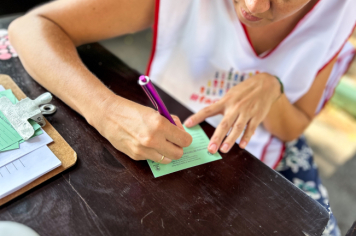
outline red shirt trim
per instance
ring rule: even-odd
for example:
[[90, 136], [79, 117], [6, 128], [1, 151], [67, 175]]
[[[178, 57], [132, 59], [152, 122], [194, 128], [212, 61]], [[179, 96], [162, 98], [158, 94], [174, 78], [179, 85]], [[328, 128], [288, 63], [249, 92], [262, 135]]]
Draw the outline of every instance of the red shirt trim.
[[[319, 112], [324, 109], [324, 108], [328, 103], [335, 93], [335, 90], [340, 81], [340, 79], [339, 80], [335, 86], [334, 85], [333, 91], [330, 96], [326, 98], [323, 104], [321, 109], [317, 113], [317, 114], [321, 113]], [[349, 69], [352, 63], [356, 57], [356, 50], [352, 50], [351, 52], [354, 53], [353, 59], [350, 60], [346, 69], [343, 73], [341, 77], [340, 78], [346, 73]]]
[[319, 70], [317, 74], [318, 74], [334, 59], [336, 58], [341, 51], [346, 43], [347, 43], [348, 40], [351, 36], [356, 28], [356, 24], [355, 24], [352, 30], [347, 38], [340, 48], [332, 58]]
[[268, 142], [267, 142], [263, 149], [261, 157], [261, 161], [264, 162], [265, 160], [265, 156], [267, 152], [267, 150], [272, 141], [273, 137], [271, 134]]
[[[342, 45], [341, 47], [331, 59], [318, 71], [317, 75], [328, 65], [330, 64], [333, 59], [338, 56], [341, 51], [351, 36], [356, 28], [356, 24], [355, 24], [351, 32], [345, 41]], [[335, 91], [336, 88], [339, 82], [338, 82], [334, 88], [331, 96], [325, 100], [320, 111], [317, 112], [317, 114], [323, 109], [332, 97], [334, 95]], [[343, 75], [347, 72], [350, 67], [352, 63], [353, 59], [349, 62], [348, 68], [347, 66], [346, 70], [343, 73]], [[353, 50], [349, 53], [355, 53], [355, 50]], [[356, 56], [356, 54], [354, 56], [354, 60]]]
[[280, 162], [283, 158], [285, 151], [286, 147], [284, 143], [283, 143], [280, 153], [280, 155], [278, 159], [274, 165], [273, 164], [273, 169], [275, 170]]
[[155, 13], [153, 29], [153, 40], [151, 54], [149, 62], [147, 66], [146, 72], [146, 76], [147, 74], [149, 76], [151, 68], [152, 63], [155, 55], [156, 49], [157, 40], [158, 28], [159, 16], [159, 12], [160, 0], [156, 0], [155, 3]]
[[253, 52], [254, 52], [255, 56], [261, 59], [263, 59], [267, 57], [271, 54], [279, 47], [281, 43], [287, 39], [297, 28], [305, 19], [315, 8], [319, 3], [321, 1], [319, 0], [318, 1], [303, 17], [302, 17], [294, 27], [291, 32], [289, 32], [287, 36], [272, 49], [266, 54], [262, 56], [259, 56], [255, 50], [255, 48], [253, 47], [251, 39], [249, 35], [246, 27], [243, 23], [239, 21], [243, 28], [245, 35], [245, 36], [247, 39]]

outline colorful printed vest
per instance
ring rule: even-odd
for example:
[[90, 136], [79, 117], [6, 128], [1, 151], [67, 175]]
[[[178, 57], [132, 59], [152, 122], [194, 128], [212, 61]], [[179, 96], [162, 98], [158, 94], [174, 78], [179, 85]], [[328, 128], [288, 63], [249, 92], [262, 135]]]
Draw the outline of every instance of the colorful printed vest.
[[[337, 83], [356, 51], [349, 45], [345, 44], [355, 26], [356, 20], [356, 0], [320, 0], [310, 12], [300, 21], [289, 35], [275, 48], [262, 56], [255, 53], [245, 29], [238, 19], [233, 4], [233, 0], [182, 0], [178, 1], [164, 0], [156, 0], [156, 18], [154, 28], [154, 42], [151, 60], [148, 66], [147, 73], [157, 85], [193, 112], [198, 111], [223, 97], [229, 89], [258, 73], [265, 72], [278, 76], [283, 82], [286, 95], [290, 102], [294, 103], [308, 91], [320, 70], [325, 66], [342, 50], [336, 63], [316, 112], [320, 110], [332, 94]], [[277, 165], [283, 154], [284, 144], [280, 140], [269, 133], [261, 124], [257, 129], [246, 149], [269, 166], [273, 168]], [[206, 119], [210, 124], [216, 127], [223, 116], [219, 115]]]

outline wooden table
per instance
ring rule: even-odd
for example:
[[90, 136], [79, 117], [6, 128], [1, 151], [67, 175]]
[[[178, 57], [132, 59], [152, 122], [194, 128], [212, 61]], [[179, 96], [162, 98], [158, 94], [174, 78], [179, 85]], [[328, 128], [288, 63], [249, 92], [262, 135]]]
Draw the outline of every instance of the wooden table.
[[[47, 118], [78, 154], [78, 162], [74, 167], [42, 184], [0, 208], [0, 220], [16, 221], [29, 226], [42, 235], [205, 235], [304, 235], [299, 229], [301, 228], [310, 235], [320, 235], [328, 220], [328, 215], [322, 207], [277, 173], [266, 166], [247, 152], [235, 145], [228, 154], [222, 154], [223, 159], [154, 179], [146, 161], [135, 162], [122, 153], [118, 151], [79, 115], [55, 97], [53, 104], [58, 107], [57, 113]], [[79, 48], [80, 55], [88, 68], [116, 93], [141, 104], [152, 106], [137, 83], [139, 74], [128, 67], [98, 44], [89, 44]], [[0, 72], [11, 76], [28, 97], [34, 98], [46, 91], [27, 74], [18, 58], [0, 62]], [[183, 120], [191, 114], [187, 109], [159, 89], [159, 91], [170, 112], [176, 114]], [[210, 138], [215, 129], [206, 123], [202, 123], [203, 128]], [[8, 22], [2, 22], [2, 28], [6, 27]]]
[[355, 221], [352, 226], [348, 231], [346, 235], [347, 236], [356, 236], [356, 221]]

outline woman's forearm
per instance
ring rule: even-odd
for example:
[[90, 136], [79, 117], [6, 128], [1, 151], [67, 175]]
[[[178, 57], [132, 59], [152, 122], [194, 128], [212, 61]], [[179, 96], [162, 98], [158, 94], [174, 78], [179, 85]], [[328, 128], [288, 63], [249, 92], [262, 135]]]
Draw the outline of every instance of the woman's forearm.
[[103, 102], [108, 98], [115, 95], [107, 88], [84, 66], [77, 53], [76, 48], [73, 42], [65, 32], [57, 25], [51, 21], [43, 17], [34, 15], [27, 15], [14, 21], [9, 28], [9, 36], [12, 44], [18, 53], [22, 63], [30, 75], [38, 82], [86, 118], [91, 119], [90, 115], [92, 110], [95, 110]]
[[310, 123], [312, 119], [306, 114], [295, 106], [290, 103], [285, 94], [283, 94], [272, 106], [267, 116], [263, 122], [264, 127], [273, 135], [283, 141], [290, 141], [300, 136]]
[[154, 11], [154, 0], [107, 0], [103, 1], [93, 0], [62, 0], [49, 3], [14, 21], [9, 28], [10, 41], [17, 51], [23, 64], [32, 77], [57, 96], [84, 116], [91, 125], [117, 149], [135, 160], [150, 160], [164, 164], [168, 164], [175, 159], [179, 159], [183, 154], [183, 147], [188, 147], [192, 141], [192, 137], [183, 128], [179, 119], [175, 117], [176, 127], [153, 109], [128, 100], [116, 95], [100, 82], [84, 65], [77, 54], [76, 47], [81, 44], [96, 41], [137, 31], [150, 26], [153, 21]]
[[272, 106], [268, 114], [263, 123], [265, 127], [269, 132], [283, 141], [290, 141], [295, 139], [301, 135], [311, 122], [313, 120], [317, 106], [320, 100], [329, 77], [337, 59], [337, 54], [317, 75], [313, 82], [308, 92], [293, 104], [291, 104], [284, 93]]

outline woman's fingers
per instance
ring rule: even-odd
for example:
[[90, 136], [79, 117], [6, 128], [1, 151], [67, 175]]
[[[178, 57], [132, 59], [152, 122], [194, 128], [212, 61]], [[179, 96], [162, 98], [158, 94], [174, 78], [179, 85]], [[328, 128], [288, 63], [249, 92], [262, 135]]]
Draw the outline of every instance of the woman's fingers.
[[168, 141], [164, 142], [158, 147], [154, 149], [162, 155], [172, 160], [176, 160], [181, 158], [183, 155], [183, 148], [179, 147], [176, 145]]
[[247, 126], [242, 138], [239, 144], [240, 148], [244, 149], [247, 145], [255, 131], [258, 125], [258, 122], [256, 122], [256, 119], [251, 119]]
[[188, 147], [192, 142], [192, 136], [187, 132], [184, 129], [184, 127], [182, 131], [179, 127], [173, 125], [171, 123], [167, 130], [165, 130], [164, 135], [165, 138], [170, 142], [177, 145], [179, 147]]
[[131, 152], [130, 157], [135, 160], [151, 160], [155, 162], [159, 162], [163, 164], [167, 164], [174, 160], [180, 159], [183, 155], [184, 153], [182, 148], [164, 139], [164, 140], [144, 146], [142, 144], [131, 148]]
[[167, 164], [174, 160], [180, 159], [183, 155], [183, 149], [175, 145], [168, 141], [164, 141], [159, 147], [150, 147], [152, 148], [145, 147], [135, 148], [132, 155], [133, 159], [138, 160], [150, 160], [164, 164]]
[[235, 143], [236, 141], [243, 131], [248, 121], [248, 118], [244, 117], [241, 115], [240, 115], [235, 122], [232, 127], [232, 129], [230, 133], [224, 141], [222, 145], [221, 146], [220, 151], [227, 153]]
[[148, 158], [147, 159], [151, 160], [158, 163], [164, 164], [168, 164], [173, 160], [171, 159], [170, 159], [159, 153], [155, 150], [154, 149], [150, 149], [147, 154], [148, 154]]
[[156, 150], [154, 148], [140, 147], [134, 147], [130, 149], [130, 153], [127, 153], [132, 159], [137, 161], [144, 160], [151, 160], [155, 162], [158, 162], [163, 164], [167, 164], [171, 162], [173, 160], [169, 158], [160, 153]]
[[208, 147], [208, 151], [213, 154], [216, 153], [220, 146], [223, 140], [231, 128], [232, 125], [236, 118], [237, 114], [233, 114], [233, 113], [230, 115], [226, 114], [220, 123], [217, 127], [211, 139]]
[[189, 128], [194, 126], [200, 123], [206, 119], [206, 118], [219, 114], [222, 108], [221, 109], [221, 104], [218, 102], [204, 108], [195, 114], [189, 117], [184, 123], [185, 126]]
[[171, 115], [178, 128], [179, 128], [184, 131], [185, 131], [183, 126], [180, 120], [177, 116], [173, 115]]
[[187, 147], [191, 144], [192, 140], [192, 136], [187, 132], [179, 127], [180, 122], [178, 117], [174, 118], [173, 118], [177, 125], [172, 124], [169, 120], [163, 117], [160, 117], [158, 122], [155, 123], [155, 127], [153, 131], [145, 141], [140, 143], [147, 147], [155, 148], [158, 146], [162, 145], [163, 142], [167, 140], [172, 143], [177, 145], [179, 147]]

